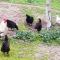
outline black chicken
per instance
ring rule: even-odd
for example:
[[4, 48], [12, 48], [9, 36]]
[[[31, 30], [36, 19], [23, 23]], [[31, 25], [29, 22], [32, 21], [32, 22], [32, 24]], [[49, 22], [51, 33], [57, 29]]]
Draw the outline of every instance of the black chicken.
[[37, 23], [36, 22], [35, 29], [37, 29], [38, 33], [42, 28], [42, 23], [40, 17], [39, 20]]
[[31, 26], [34, 20], [34, 18], [33, 17], [26, 14], [26, 20], [27, 24]]
[[5, 54], [9, 54], [10, 48], [9, 44], [8, 37], [6, 34], [4, 40], [2, 44], [1, 51], [2, 52]]

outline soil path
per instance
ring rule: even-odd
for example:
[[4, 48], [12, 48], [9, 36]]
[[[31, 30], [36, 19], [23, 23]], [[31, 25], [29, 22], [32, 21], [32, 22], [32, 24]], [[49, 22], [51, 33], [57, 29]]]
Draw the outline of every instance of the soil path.
[[45, 60], [43, 58], [45, 57], [45, 59], [46, 60], [46, 56], [47, 58], [47, 60], [60, 60], [60, 46], [49, 46], [41, 44], [40, 43], [36, 49], [35, 58], [35, 60]]

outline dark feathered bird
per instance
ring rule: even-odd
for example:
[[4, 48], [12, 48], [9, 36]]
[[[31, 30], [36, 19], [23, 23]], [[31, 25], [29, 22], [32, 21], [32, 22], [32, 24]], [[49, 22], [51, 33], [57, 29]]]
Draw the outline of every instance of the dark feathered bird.
[[3, 21], [7, 23], [7, 27], [11, 29], [15, 29], [14, 28], [18, 30], [18, 27], [16, 23], [8, 19], [4, 19]]
[[5, 54], [9, 54], [10, 48], [9, 44], [8, 37], [6, 34], [4, 40], [2, 44], [1, 51], [2, 52]]
[[36, 28], [38, 32], [42, 29], [42, 25], [40, 17], [39, 20], [36, 24], [35, 26], [35, 30]]
[[26, 21], [28, 25], [32, 25], [33, 21], [34, 21], [34, 18], [33, 17], [26, 14]]
[[16, 28], [18, 31], [18, 27], [15, 22], [12, 21], [7, 19], [6, 21], [7, 23], [7, 27], [12, 29]]

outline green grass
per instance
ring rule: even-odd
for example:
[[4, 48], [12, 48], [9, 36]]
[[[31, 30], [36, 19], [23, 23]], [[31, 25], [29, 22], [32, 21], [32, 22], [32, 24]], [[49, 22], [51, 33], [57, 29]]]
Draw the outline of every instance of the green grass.
[[[33, 50], [35, 50], [37, 46], [35, 46], [39, 44], [40, 43], [36, 41], [36, 42], [31, 43], [23, 42], [22, 40], [18, 40], [11, 38], [10, 39], [10, 51], [9, 56], [4, 56], [2, 52], [0, 50], [0, 60], [33, 60], [34, 59], [34, 55], [35, 51]], [[2, 40], [1, 42], [0, 40], [0, 48], [1, 46]]]
[[52, 3], [52, 8], [59, 10], [60, 10], [59, 6], [60, 8], [60, 0], [53, 0]]
[[26, 26], [24, 24], [20, 23], [18, 26], [20, 31], [24, 31], [28, 30]]
[[[0, 0], [3, 1], [11, 3], [19, 3], [22, 4], [20, 3], [24, 4], [28, 4], [29, 2], [29, 0]], [[60, 8], [60, 0], [52, 0], [51, 3], [52, 8], [59, 10], [60, 10], [59, 6]], [[45, 5], [46, 1], [47, 0], [31, 0], [31, 4], [36, 5], [40, 5], [38, 6]]]
[[[9, 56], [4, 56], [2, 52], [0, 50], [0, 60], [34, 60], [35, 59], [35, 55], [34, 55], [37, 51], [36, 50], [39, 44], [42, 43], [42, 42], [37, 39], [39, 38], [36, 38], [37, 40], [33, 42], [28, 43], [30, 42], [25, 42], [22, 40], [11, 38], [9, 38], [10, 42], [10, 51]], [[36, 60], [48, 60], [49, 58], [49, 56], [46, 52], [43, 57], [41, 59], [37, 58]], [[1, 48], [2, 41], [0, 39], [0, 46]], [[55, 44], [56, 44], [56, 43], [55, 42]]]
[[[29, 0], [2, 0], [4, 1], [12, 3], [25, 3], [23, 4], [29, 3]], [[44, 4], [45, 0], [31, 0], [31, 4]]]

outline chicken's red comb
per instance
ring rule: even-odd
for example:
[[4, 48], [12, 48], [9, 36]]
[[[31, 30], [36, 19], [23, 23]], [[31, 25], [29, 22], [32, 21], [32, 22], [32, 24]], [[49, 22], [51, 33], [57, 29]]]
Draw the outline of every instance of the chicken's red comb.
[[7, 20], [7, 16], [3, 16], [3, 20]]

